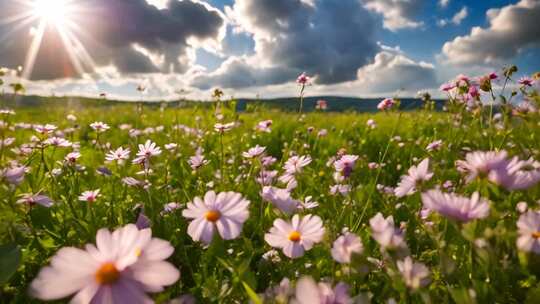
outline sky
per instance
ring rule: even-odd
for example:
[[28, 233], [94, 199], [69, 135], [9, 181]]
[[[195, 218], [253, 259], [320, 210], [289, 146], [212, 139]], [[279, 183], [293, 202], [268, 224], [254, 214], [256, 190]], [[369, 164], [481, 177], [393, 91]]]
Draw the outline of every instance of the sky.
[[96, 97], [103, 93], [110, 98], [132, 100], [210, 99], [212, 90], [219, 87], [228, 96], [239, 98], [272, 98], [298, 95], [299, 88], [294, 79], [303, 71], [312, 78], [312, 85], [307, 88], [307, 95], [329, 95], [363, 97], [413, 97], [419, 91], [428, 91], [437, 97], [439, 85], [459, 74], [477, 76], [495, 71], [512, 64], [518, 65], [520, 76], [540, 71], [540, 0], [496, 0], [476, 1], [440, 0], [113, 0], [0, 0], [0, 65], [9, 71], [3, 88], [14, 81], [24, 83], [27, 94]]

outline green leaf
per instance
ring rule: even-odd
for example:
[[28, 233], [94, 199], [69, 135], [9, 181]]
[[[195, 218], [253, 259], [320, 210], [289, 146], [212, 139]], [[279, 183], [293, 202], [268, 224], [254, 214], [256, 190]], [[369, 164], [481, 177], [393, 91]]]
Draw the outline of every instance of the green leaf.
[[254, 304], [262, 304], [262, 300], [260, 299], [256, 293], [246, 282], [242, 281], [242, 284], [247, 294], [251, 300]]
[[13, 244], [6, 245], [0, 245], [0, 284], [6, 283], [17, 270], [19, 266], [21, 258], [21, 250], [17, 245]]

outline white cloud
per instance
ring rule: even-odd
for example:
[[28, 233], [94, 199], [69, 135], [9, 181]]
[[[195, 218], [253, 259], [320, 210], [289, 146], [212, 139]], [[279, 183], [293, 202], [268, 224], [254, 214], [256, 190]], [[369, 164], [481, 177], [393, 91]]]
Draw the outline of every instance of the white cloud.
[[472, 28], [470, 34], [465, 36], [459, 36], [443, 45], [442, 53], [439, 57], [443, 63], [466, 65], [476, 64], [480, 65], [487, 64], [497, 64], [508, 63], [525, 48], [540, 46], [540, 28], [537, 24], [540, 19], [540, 1], [536, 0], [522, 0], [515, 4], [509, 5], [499, 9], [489, 9], [486, 14], [489, 22], [489, 27], [485, 28], [477, 27]]
[[461, 10], [454, 15], [450, 20], [446, 19], [439, 20], [437, 24], [440, 26], [445, 26], [449, 24], [449, 23], [453, 23], [455, 25], [460, 25], [463, 20], [468, 16], [468, 9], [465, 5]]
[[440, 7], [445, 8], [449, 5], [450, 1], [451, 0], [439, 0], [439, 5]]
[[419, 11], [423, 3], [423, 0], [362, 0], [366, 9], [382, 15], [383, 17], [383, 27], [391, 31], [408, 28], [417, 28], [423, 25], [424, 23], [419, 21], [415, 21], [414, 18], [419, 15]]

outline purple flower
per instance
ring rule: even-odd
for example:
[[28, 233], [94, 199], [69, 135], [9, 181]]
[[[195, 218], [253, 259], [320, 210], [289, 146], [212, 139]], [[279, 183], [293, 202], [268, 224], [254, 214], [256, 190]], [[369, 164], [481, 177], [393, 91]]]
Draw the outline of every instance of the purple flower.
[[37, 194], [23, 194], [21, 199], [18, 200], [17, 203], [26, 204], [32, 206], [38, 204], [47, 208], [51, 207], [54, 203], [48, 196]]
[[248, 158], [257, 158], [261, 156], [265, 152], [266, 148], [267, 147], [262, 147], [258, 145], [257, 145], [254, 147], [250, 148], [247, 152], [243, 152], [242, 155], [243, 157]]
[[486, 152], [482, 151], [471, 152], [466, 154], [465, 160], [458, 160], [456, 164], [459, 171], [467, 173], [466, 182], [470, 182], [479, 177], [487, 177], [488, 173], [492, 170], [497, 170], [506, 166], [507, 164], [507, 151], [501, 151], [500, 152], [494, 151], [490, 151]]
[[197, 197], [187, 204], [187, 209], [183, 210], [183, 216], [192, 220], [188, 227], [188, 233], [194, 241], [201, 241], [206, 244], [210, 244], [213, 238], [216, 229], [221, 237], [225, 240], [229, 240], [237, 238], [241, 232], [243, 224], [249, 216], [248, 206], [250, 202], [242, 197], [241, 193], [231, 192], [222, 192], [217, 195], [214, 191], [210, 191], [205, 194], [204, 199]]
[[532, 86], [532, 85], [534, 82], [535, 81], [531, 78], [526, 76], [522, 77], [521, 77], [518, 82], [520, 84], [523, 86]]
[[460, 196], [454, 194], [444, 193], [438, 190], [431, 190], [421, 194], [424, 207], [430, 210], [435, 211], [446, 217], [463, 222], [467, 222], [472, 220], [486, 218], [489, 214], [489, 208], [490, 210], [489, 202], [479, 196], [478, 192], [473, 193], [471, 198]]
[[334, 166], [335, 170], [341, 174], [344, 178], [348, 178], [352, 172], [352, 171], [355, 166], [356, 161], [358, 160], [359, 156], [355, 155], [343, 155], [340, 159], [334, 162]]
[[290, 214], [297, 210], [300, 205], [299, 201], [292, 198], [290, 193], [288, 190], [270, 186], [263, 187], [261, 195], [264, 200], [271, 203], [280, 210], [285, 213]]
[[8, 183], [13, 185], [17, 185], [21, 184], [24, 180], [24, 177], [27, 170], [27, 168], [23, 166], [15, 166], [11, 168], [4, 169], [1, 175], [2, 176], [6, 179]]

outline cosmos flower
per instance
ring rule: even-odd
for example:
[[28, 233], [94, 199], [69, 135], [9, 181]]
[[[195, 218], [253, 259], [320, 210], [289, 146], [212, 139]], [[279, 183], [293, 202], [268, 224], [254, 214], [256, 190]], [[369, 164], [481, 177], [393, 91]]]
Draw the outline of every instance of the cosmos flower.
[[57, 128], [57, 126], [51, 124], [48, 124], [44, 125], [36, 125], [34, 128], [34, 130], [42, 135], [48, 135], [54, 132]]
[[196, 153], [195, 155], [190, 157], [188, 161], [188, 163], [193, 170], [196, 170], [209, 163], [209, 161], [205, 159], [205, 157], [202, 153], [202, 149], [197, 149]]
[[505, 166], [501, 166], [494, 170], [490, 171], [487, 178], [492, 182], [503, 187], [508, 190], [521, 190], [530, 188], [540, 182], [540, 163], [531, 158], [525, 161], [521, 160], [517, 157], [515, 157], [508, 161], [507, 161]]
[[427, 145], [426, 150], [429, 152], [437, 151], [441, 148], [443, 143], [442, 140], [435, 140]]
[[352, 172], [352, 171], [355, 166], [356, 161], [358, 160], [359, 156], [355, 155], [343, 155], [343, 156], [338, 159], [338, 160], [334, 162], [334, 166], [335, 170], [341, 174], [344, 178], [348, 178]]
[[262, 156], [266, 149], [266, 147], [262, 147], [258, 145], [257, 145], [254, 147], [250, 148], [247, 152], [243, 152], [242, 155], [243, 157], [248, 158], [256, 158]]
[[360, 238], [356, 235], [350, 232], [346, 232], [340, 236], [334, 241], [333, 246], [331, 250], [331, 254], [334, 260], [342, 264], [351, 262], [351, 257], [353, 253], [359, 254], [363, 252], [363, 245]]
[[379, 111], [384, 111], [389, 110], [395, 106], [396, 105], [396, 101], [394, 99], [390, 98], [387, 98], [383, 100], [377, 105], [377, 109], [381, 110]]
[[2, 177], [10, 184], [13, 185], [20, 185], [24, 180], [25, 174], [27, 170], [27, 167], [23, 166], [16, 165], [10, 168], [7, 168], [0, 172]]
[[400, 181], [394, 191], [395, 195], [398, 197], [402, 197], [414, 194], [417, 190], [418, 185], [422, 182], [428, 181], [433, 177], [433, 173], [429, 171], [429, 158], [425, 158], [418, 166], [412, 166], [408, 171], [408, 175], [402, 176]]
[[540, 213], [536, 211], [530, 210], [520, 216], [517, 222], [518, 233], [517, 244], [517, 248], [522, 251], [527, 252], [533, 252], [536, 254], [540, 254]]
[[402, 276], [406, 285], [411, 289], [415, 290], [428, 284], [429, 282], [429, 270], [424, 264], [420, 263], [414, 262], [410, 256], [408, 256], [403, 260], [397, 261], [397, 265], [398, 269]]
[[317, 100], [316, 105], [315, 109], [316, 108], [318, 110], [327, 110], [328, 108], [328, 104], [326, 100]]
[[524, 76], [519, 79], [518, 83], [523, 86], [532, 86], [533, 82], [534, 84], [534, 79], [530, 78], [531, 77]]
[[439, 89], [442, 91], [447, 92], [455, 88], [455, 84], [453, 83], [445, 83], [441, 85]]
[[128, 148], [124, 149], [123, 147], [119, 147], [118, 149], [109, 151], [106, 155], [105, 157], [106, 161], [111, 162], [116, 161], [121, 163], [122, 162], [129, 159], [130, 153], [130, 149]]
[[349, 295], [349, 287], [347, 284], [340, 282], [333, 289], [330, 284], [322, 282], [317, 284], [311, 277], [303, 277], [296, 283], [295, 303], [302, 304], [352, 304], [353, 300]]
[[139, 144], [139, 150], [136, 155], [137, 156], [133, 161], [134, 164], [148, 164], [149, 161], [151, 157], [160, 155], [162, 152], [160, 147], [156, 145], [157, 144], [149, 140], [147, 140], [143, 146], [143, 144]]
[[264, 200], [271, 203], [280, 210], [286, 214], [290, 214], [297, 210], [300, 204], [300, 202], [292, 198], [290, 193], [288, 190], [270, 186], [263, 187], [261, 195]]
[[60, 137], [53, 137], [46, 139], [44, 142], [44, 144], [58, 147], [71, 147], [72, 145], [72, 143], [64, 138]]
[[366, 124], [368, 128], [373, 129], [375, 129], [377, 126], [376, 122], [374, 121], [376, 120], [370, 119], [368, 120], [367, 120]]
[[85, 202], [91, 203], [95, 202], [100, 195], [100, 189], [98, 189], [94, 190], [85, 191], [79, 196], [79, 200], [82, 201], [87, 201]]
[[306, 155], [302, 156], [293, 156], [288, 159], [285, 163], [283, 167], [283, 168], [286, 172], [287, 173], [292, 175], [297, 174], [302, 172], [304, 167], [310, 164], [312, 161], [311, 157], [309, 155], [305, 156]]
[[171, 151], [173, 151], [177, 149], [178, 145], [179, 144], [173, 143], [168, 143], [170, 144], [165, 144], [164, 146], [166, 150]]
[[45, 195], [36, 194], [32, 194], [31, 193], [27, 194], [23, 194], [21, 198], [22, 199], [17, 200], [17, 203], [21, 204], [25, 204], [31, 206], [33, 206], [37, 204], [48, 208], [52, 206], [54, 203], [51, 198]]
[[500, 152], [494, 151], [490, 151], [486, 152], [482, 151], [474, 151], [466, 154], [465, 160], [459, 160], [455, 163], [459, 171], [467, 173], [466, 182], [471, 182], [478, 177], [487, 177], [488, 173], [492, 170], [497, 170], [507, 165], [507, 151], [501, 151]]
[[401, 229], [395, 227], [394, 224], [393, 216], [389, 216], [385, 219], [379, 211], [374, 217], [370, 219], [370, 225], [372, 232], [372, 236], [379, 244], [383, 248], [393, 249], [402, 248], [406, 247], [403, 232]]
[[268, 186], [272, 185], [273, 182], [278, 173], [278, 171], [276, 170], [263, 170], [265, 169], [261, 170], [256, 178], [256, 180], [260, 185], [264, 186]]
[[276, 219], [273, 224], [273, 226], [268, 233], [265, 234], [265, 240], [270, 246], [282, 249], [285, 256], [293, 259], [303, 256], [305, 251], [310, 250], [315, 243], [321, 242], [325, 232], [322, 221], [320, 217], [308, 214], [302, 218], [297, 214], [293, 216], [291, 224], [281, 219]]
[[237, 238], [241, 232], [243, 224], [249, 216], [248, 206], [250, 202], [242, 197], [241, 193], [231, 192], [222, 192], [217, 194], [213, 191], [208, 191], [203, 198], [195, 197], [192, 202], [187, 203], [187, 209], [183, 210], [183, 216], [192, 220], [188, 227], [188, 233], [194, 241], [200, 241], [206, 244], [210, 244], [213, 238], [216, 229], [223, 240], [229, 240]]
[[348, 194], [351, 190], [351, 185], [345, 184], [338, 184], [330, 186], [330, 193], [331, 195], [335, 195], [340, 194], [344, 196]]
[[271, 131], [271, 127], [273, 123], [273, 121], [271, 120], [266, 120], [259, 122], [256, 127], [256, 131], [257, 130], [261, 132], [270, 133]]
[[306, 85], [310, 83], [311, 78], [304, 72], [298, 76], [296, 82], [301, 85]]
[[90, 125], [91, 128], [97, 132], [100, 133], [107, 131], [109, 129], [110, 129], [109, 125], [100, 121], [96, 122], [94, 122], [91, 124]]
[[50, 266], [43, 268], [32, 282], [30, 288], [31, 295], [41, 300], [47, 301], [65, 298], [73, 294], [72, 303], [152, 303], [146, 292], [161, 292], [165, 286], [173, 285], [179, 278], [179, 271], [172, 265], [164, 260], [174, 252], [174, 248], [166, 241], [152, 237], [150, 229], [139, 230], [135, 225], [130, 224], [116, 230], [112, 233], [106, 229], [100, 229], [96, 236], [96, 247], [92, 244], [87, 244], [84, 250], [72, 247], [65, 247], [61, 249], [52, 257]]
[[231, 130], [235, 125], [235, 123], [233, 122], [224, 124], [220, 123], [216, 123], [214, 126], [214, 130], [217, 132], [222, 134]]
[[435, 211], [446, 217], [463, 222], [467, 222], [476, 219], [481, 219], [487, 217], [489, 214], [489, 202], [486, 200], [480, 197], [478, 192], [473, 193], [471, 198], [455, 195], [457, 194], [444, 193], [438, 190], [429, 190], [421, 195], [424, 207], [430, 210]]
[[67, 154], [64, 159], [68, 164], [75, 164], [77, 161], [81, 156], [82, 155], [78, 152], [71, 152]]

